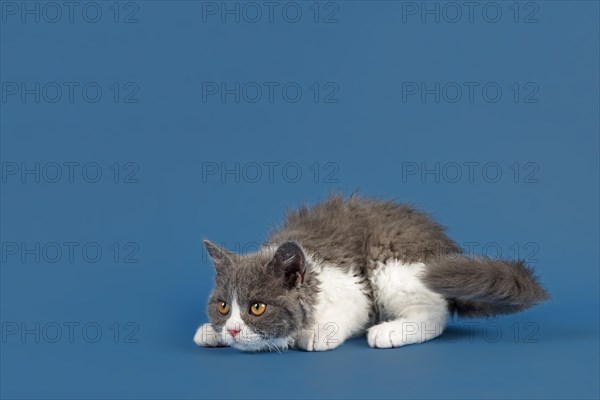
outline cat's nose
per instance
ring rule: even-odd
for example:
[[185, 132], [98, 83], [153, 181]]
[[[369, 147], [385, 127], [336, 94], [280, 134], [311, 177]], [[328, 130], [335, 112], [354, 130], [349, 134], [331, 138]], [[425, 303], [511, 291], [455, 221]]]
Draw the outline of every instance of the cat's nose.
[[227, 330], [231, 335], [232, 337], [236, 337], [236, 336], [240, 331], [240, 329], [227, 329]]

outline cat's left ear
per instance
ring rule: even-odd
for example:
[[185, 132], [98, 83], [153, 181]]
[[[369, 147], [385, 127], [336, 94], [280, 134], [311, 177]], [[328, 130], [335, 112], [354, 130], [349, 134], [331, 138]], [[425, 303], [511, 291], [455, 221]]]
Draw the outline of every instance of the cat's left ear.
[[303, 252], [299, 245], [292, 241], [288, 241], [279, 246], [269, 264], [270, 266], [276, 274], [281, 274], [283, 277], [285, 285], [290, 288], [303, 283], [306, 270], [306, 260]]
[[232, 259], [232, 253], [226, 250], [214, 243], [207, 240], [203, 240], [204, 244], [208, 252], [211, 257], [216, 270], [218, 274], [222, 274], [233, 264]]

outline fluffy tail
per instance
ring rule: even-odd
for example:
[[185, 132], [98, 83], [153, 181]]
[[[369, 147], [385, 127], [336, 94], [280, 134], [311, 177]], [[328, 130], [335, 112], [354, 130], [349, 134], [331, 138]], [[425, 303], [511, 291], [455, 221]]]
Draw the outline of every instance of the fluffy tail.
[[522, 261], [497, 260], [486, 258], [470, 258], [463, 255], [450, 255], [439, 258], [428, 264], [424, 278], [425, 283], [430, 289], [443, 295], [448, 299], [451, 310], [464, 317], [479, 317], [513, 313], [521, 311], [548, 299], [548, 293], [540, 285], [532, 270]]

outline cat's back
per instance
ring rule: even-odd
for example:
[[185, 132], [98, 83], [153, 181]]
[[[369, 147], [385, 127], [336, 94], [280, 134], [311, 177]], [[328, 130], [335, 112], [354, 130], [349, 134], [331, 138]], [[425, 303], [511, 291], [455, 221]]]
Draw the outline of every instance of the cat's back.
[[354, 194], [346, 199], [340, 195], [332, 195], [325, 200], [312, 206], [302, 206], [297, 209], [289, 211], [282, 226], [271, 233], [269, 242], [297, 241], [309, 252], [326, 261], [338, 264], [359, 263], [364, 265], [377, 261], [393, 258], [409, 261], [417, 261], [436, 251], [432, 246], [448, 248], [458, 250], [455, 244], [446, 237], [443, 227], [435, 223], [425, 214], [408, 205], [372, 198], [365, 198]]

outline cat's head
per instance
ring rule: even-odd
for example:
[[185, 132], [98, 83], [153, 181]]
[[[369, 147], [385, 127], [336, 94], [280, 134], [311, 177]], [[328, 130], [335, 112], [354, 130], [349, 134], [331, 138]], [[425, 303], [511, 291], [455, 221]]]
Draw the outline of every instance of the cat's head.
[[213, 327], [227, 345], [246, 351], [278, 350], [287, 348], [306, 317], [306, 304], [303, 298], [303, 288], [306, 284], [305, 275], [307, 264], [306, 257], [300, 246], [293, 242], [286, 242], [276, 247], [266, 247], [255, 253], [248, 255], [239, 255], [228, 251], [209, 241], [204, 241], [205, 245], [216, 270], [216, 286], [210, 296], [208, 303], [208, 314]]

